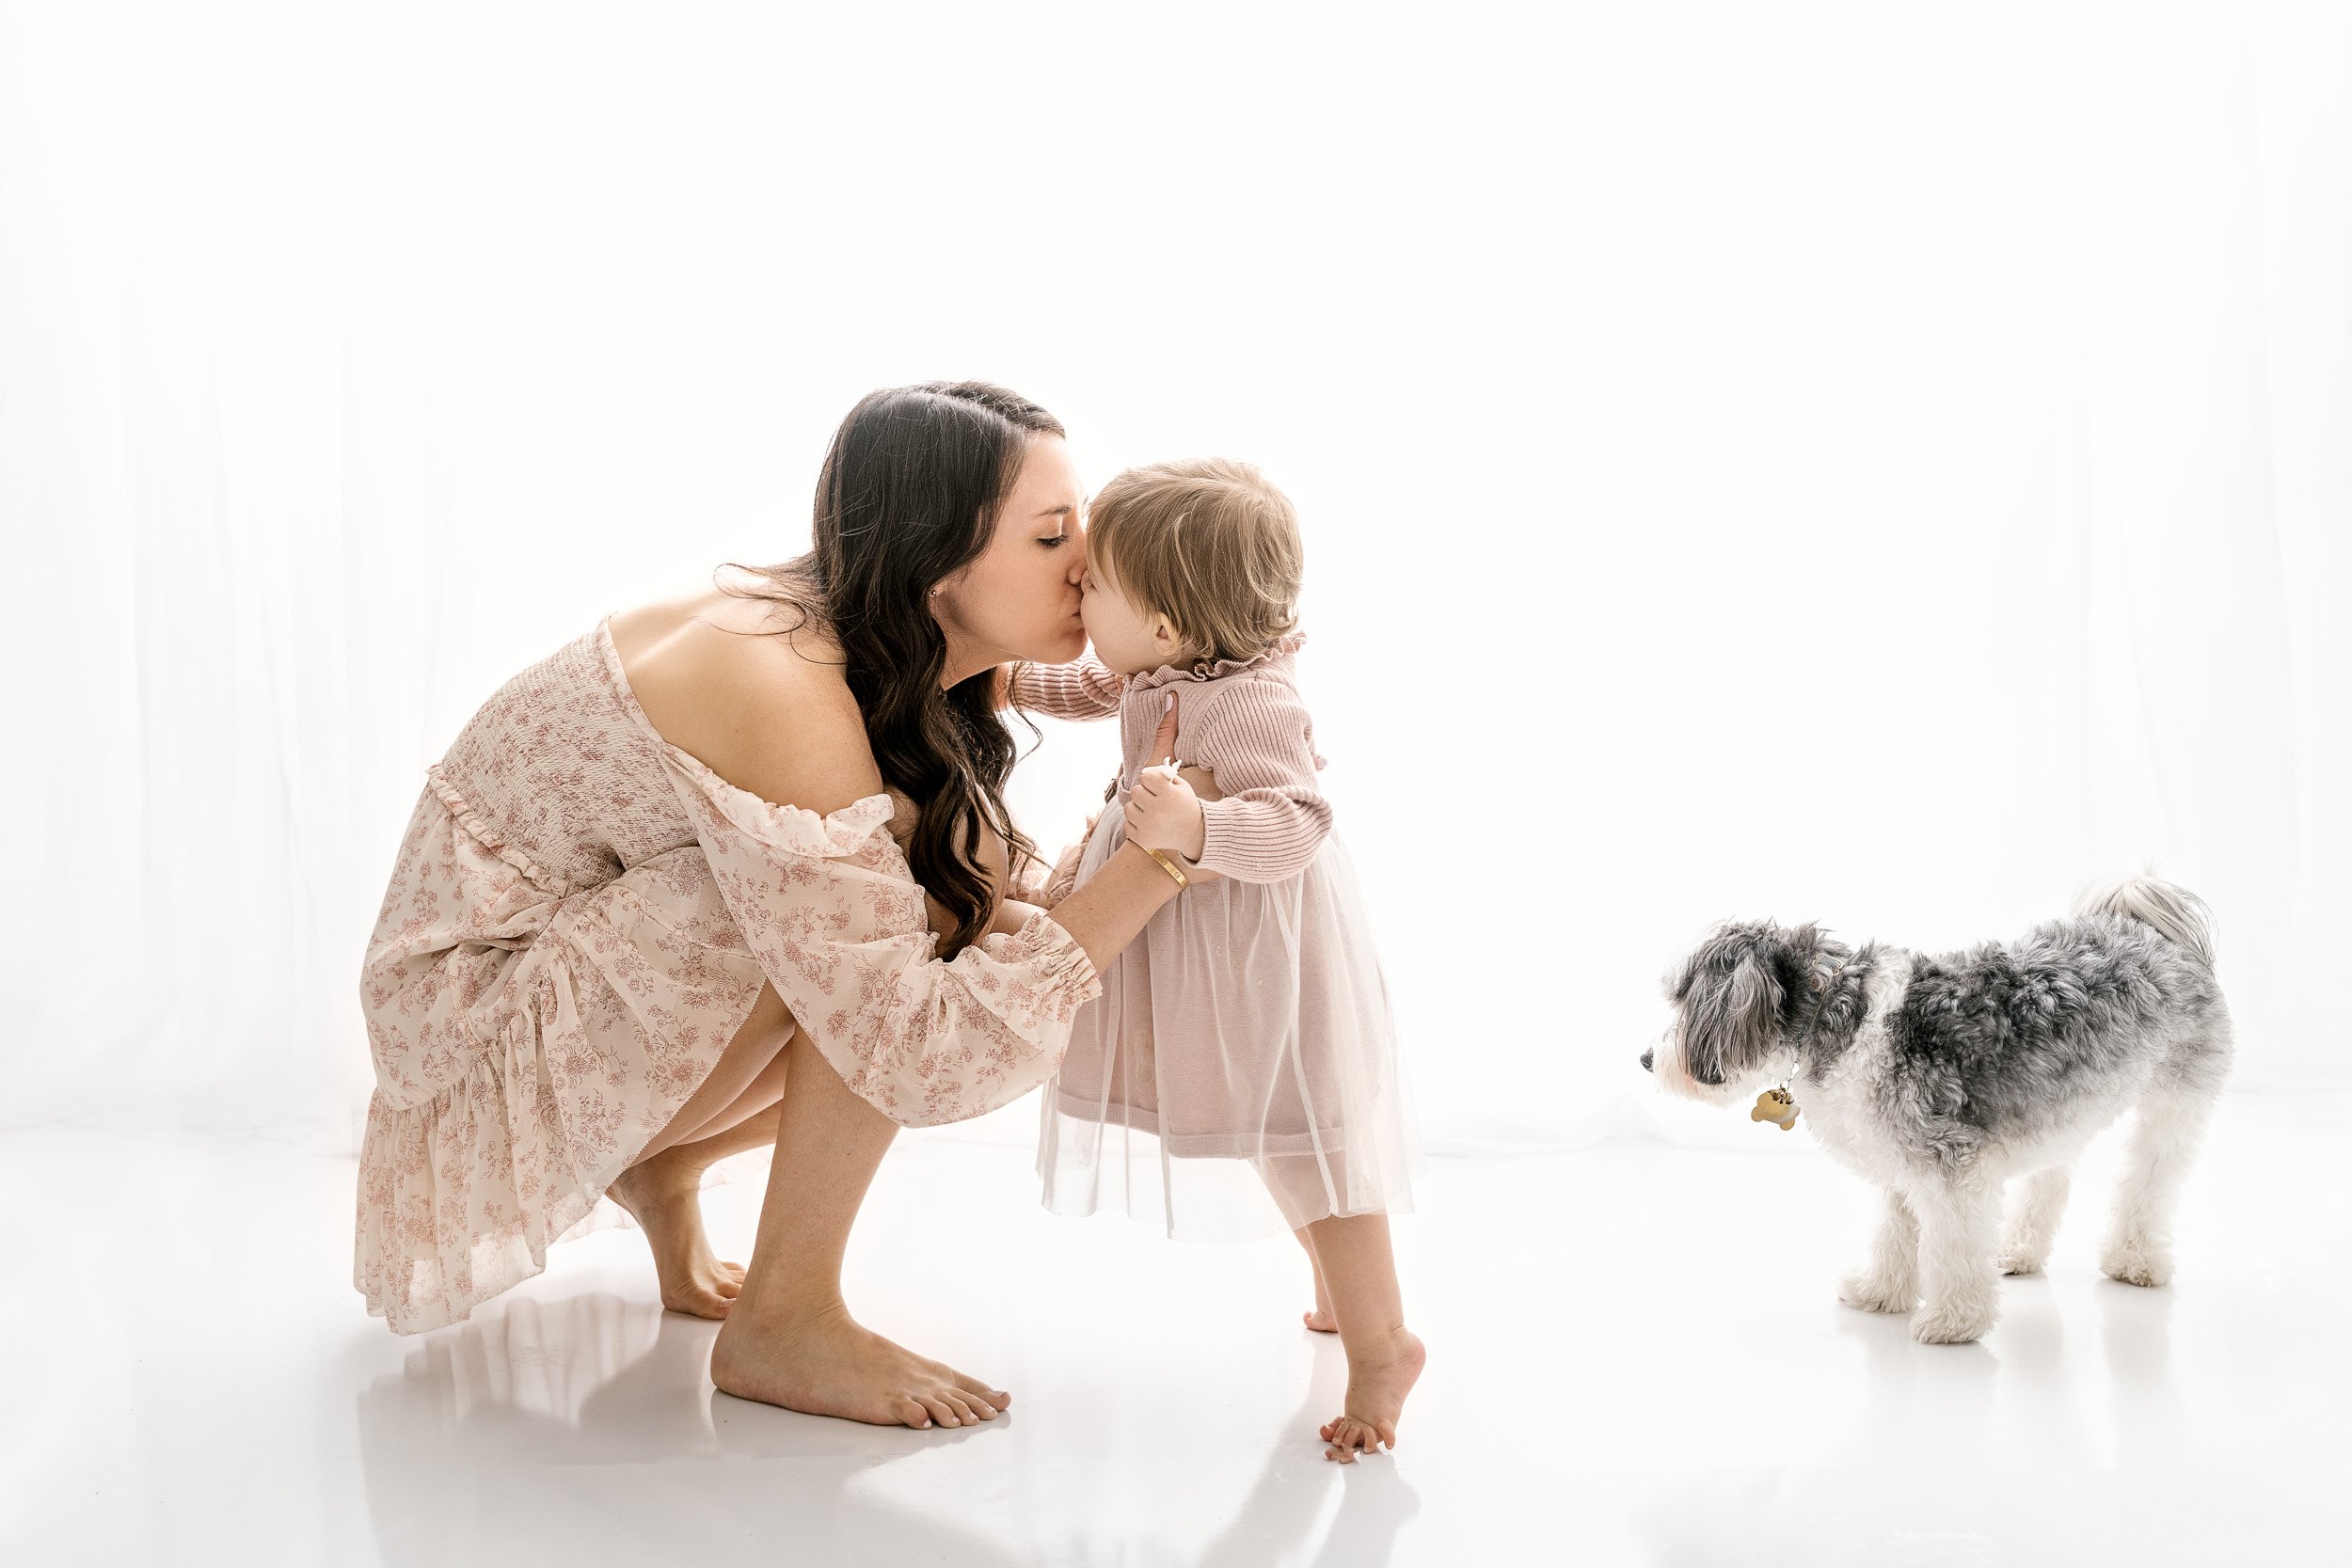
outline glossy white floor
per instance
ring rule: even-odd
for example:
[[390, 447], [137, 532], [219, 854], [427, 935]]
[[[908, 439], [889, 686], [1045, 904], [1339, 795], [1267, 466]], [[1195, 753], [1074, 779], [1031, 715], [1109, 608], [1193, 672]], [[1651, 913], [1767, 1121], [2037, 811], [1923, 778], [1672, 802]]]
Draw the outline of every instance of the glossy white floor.
[[[1408, 1309], [1433, 1353], [1396, 1453], [1345, 1470], [1323, 1462], [1311, 1428], [1338, 1408], [1340, 1348], [1297, 1325], [1306, 1275], [1288, 1241], [1241, 1248], [1174, 1245], [1124, 1220], [1058, 1221], [1039, 1212], [1019, 1148], [912, 1134], [886, 1163], [851, 1254], [851, 1300], [877, 1326], [1013, 1388], [1015, 1413], [979, 1430], [914, 1433], [803, 1418], [714, 1395], [703, 1377], [712, 1325], [660, 1313], [635, 1233], [612, 1230], [559, 1249], [547, 1275], [458, 1327], [402, 1341], [364, 1316], [346, 1281], [351, 1163], [273, 1147], [51, 1130], [0, 1135], [8, 1273], [0, 1308], [0, 1555], [14, 1563], [1208, 1563], [2308, 1561], [2339, 1558], [2343, 1528], [2326, 1504], [2345, 1468], [2347, 1190], [2337, 1156], [2352, 1098], [2232, 1100], [2185, 1203], [2179, 1283], [2148, 1292], [2101, 1279], [2092, 1263], [2113, 1141], [2095, 1149], [2049, 1276], [2007, 1285], [2003, 1323], [1979, 1347], [1915, 1347], [1901, 1323], [1839, 1308], [1830, 1284], [1864, 1239], [1869, 1196], [1798, 1138], [1758, 1129], [1753, 1152], [1677, 1149], [1643, 1141], [1525, 1161], [1436, 1161], [1425, 1213], [1402, 1223]], [[739, 1256], [758, 1196], [747, 1182], [713, 1196], [713, 1232]]]

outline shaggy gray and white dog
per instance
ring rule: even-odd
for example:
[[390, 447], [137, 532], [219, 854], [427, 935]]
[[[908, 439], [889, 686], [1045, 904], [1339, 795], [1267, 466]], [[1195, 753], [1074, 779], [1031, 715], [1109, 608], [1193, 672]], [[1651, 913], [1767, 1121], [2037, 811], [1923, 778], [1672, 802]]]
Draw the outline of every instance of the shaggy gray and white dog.
[[[2129, 1108], [2139, 1113], [2101, 1264], [2110, 1277], [2141, 1287], [2166, 1284], [2173, 1270], [2169, 1228], [2181, 1181], [2223, 1082], [2233, 1053], [2231, 1022], [2215, 976], [2210, 918], [2201, 899], [2167, 882], [2135, 878], [2085, 897], [2071, 918], [2042, 925], [2020, 941], [1931, 957], [1872, 942], [1852, 949], [1808, 925], [1733, 924], [1719, 927], [1666, 981], [1676, 1022], [1643, 1061], [1668, 1089], [1712, 1102], [1732, 1102], [1788, 1080], [1801, 1114], [1834, 1156], [1883, 1189], [1885, 1211], [1869, 1259], [1842, 1281], [1841, 1300], [1866, 1311], [1916, 1313], [1911, 1330], [1921, 1342], [1971, 1342], [1994, 1324], [1999, 1274], [2033, 1274], [2042, 1267], [2067, 1196], [2071, 1165], [2089, 1140]], [[2010, 1178], [2023, 1183], [2002, 1235], [1998, 1206]]]

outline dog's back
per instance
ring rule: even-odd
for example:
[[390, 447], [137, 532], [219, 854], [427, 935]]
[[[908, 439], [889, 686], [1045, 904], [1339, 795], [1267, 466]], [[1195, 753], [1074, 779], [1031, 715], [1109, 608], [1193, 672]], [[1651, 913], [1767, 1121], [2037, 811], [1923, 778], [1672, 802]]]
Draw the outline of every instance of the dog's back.
[[2210, 920], [2194, 895], [2167, 884], [2141, 880], [2118, 884], [2084, 900], [2072, 917], [2043, 924], [2014, 943], [1988, 942], [1962, 952], [1916, 957], [1907, 994], [1887, 1019], [1891, 1054], [1935, 1111], [1989, 1132], [2014, 1135], [2018, 1122], [2065, 1117], [2067, 1103], [2116, 1096], [2131, 1101], [2158, 1075], [2216, 1087], [2230, 1053], [2227, 1014], [2213, 973]]

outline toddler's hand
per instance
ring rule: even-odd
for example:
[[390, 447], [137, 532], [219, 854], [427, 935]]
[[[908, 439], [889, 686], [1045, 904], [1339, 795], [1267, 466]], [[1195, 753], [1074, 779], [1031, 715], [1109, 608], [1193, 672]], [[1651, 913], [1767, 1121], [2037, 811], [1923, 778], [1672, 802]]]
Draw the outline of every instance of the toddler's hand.
[[1126, 838], [1143, 847], [1179, 854], [1188, 862], [1197, 861], [1205, 847], [1205, 829], [1200, 799], [1172, 765], [1143, 768], [1125, 806]]

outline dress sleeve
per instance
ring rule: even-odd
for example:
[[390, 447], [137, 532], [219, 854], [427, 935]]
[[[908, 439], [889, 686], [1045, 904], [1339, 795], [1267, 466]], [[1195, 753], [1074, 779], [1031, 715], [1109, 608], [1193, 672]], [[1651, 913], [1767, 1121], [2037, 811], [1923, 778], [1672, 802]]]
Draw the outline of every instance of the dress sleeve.
[[1301, 873], [1312, 860], [1330, 830], [1333, 810], [1317, 787], [1315, 775], [1322, 763], [1311, 746], [1311, 718], [1293, 689], [1271, 681], [1248, 681], [1223, 694], [1203, 715], [1198, 729], [1179, 737], [1180, 755], [1213, 771], [1223, 799], [1202, 802], [1205, 844], [1198, 863], [1240, 881], [1271, 883]]
[[1022, 708], [1066, 720], [1092, 720], [1117, 714], [1128, 680], [1089, 656], [1068, 665], [1040, 665], [1021, 661], [1013, 667], [1012, 690], [1015, 703]]
[[947, 962], [938, 958], [921, 891], [887, 829], [893, 807], [888, 795], [873, 795], [828, 815], [775, 804], [735, 786], [674, 747], [668, 756], [675, 789], [692, 822], [721, 894], [764, 974], [816, 1046], [853, 1091], [902, 1125], [921, 1127], [968, 1118], [1007, 1104], [1044, 1081], [1059, 1064], [1078, 1007], [1102, 992], [1099, 978], [1084, 949], [1049, 915], [1038, 911], [1014, 933], [988, 935]]

